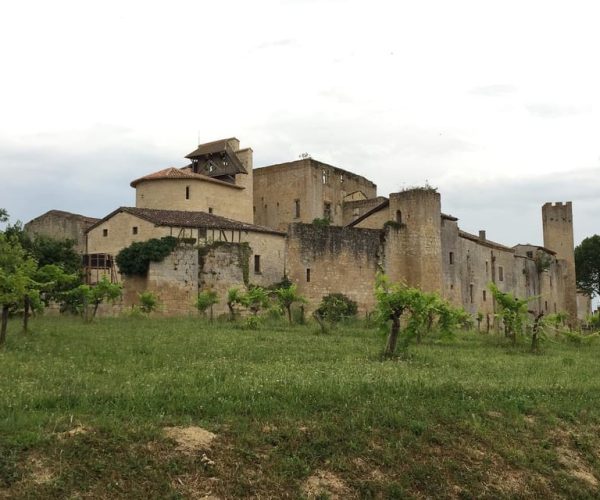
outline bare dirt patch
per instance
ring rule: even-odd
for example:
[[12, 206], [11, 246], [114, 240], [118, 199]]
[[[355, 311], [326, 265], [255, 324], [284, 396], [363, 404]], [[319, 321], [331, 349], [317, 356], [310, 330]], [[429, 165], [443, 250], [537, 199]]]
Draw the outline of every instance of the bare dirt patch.
[[30, 480], [36, 484], [43, 484], [51, 482], [55, 477], [53, 472], [48, 466], [41, 458], [34, 456], [29, 458], [27, 466], [29, 470], [29, 476]]
[[314, 475], [310, 476], [304, 483], [303, 489], [308, 498], [318, 498], [326, 494], [331, 500], [346, 498], [350, 497], [350, 491], [344, 482], [339, 477], [332, 473], [327, 471], [317, 471]]
[[177, 450], [187, 453], [192, 453], [210, 448], [212, 441], [216, 438], [216, 434], [200, 427], [191, 426], [189, 427], [166, 427], [163, 429], [167, 437], [173, 439], [178, 445]]
[[64, 432], [58, 433], [58, 437], [61, 439], [66, 439], [71, 438], [78, 435], [82, 435], [86, 434], [90, 432], [90, 429], [82, 425], [76, 425], [76, 426], [69, 430]]
[[584, 482], [593, 487], [597, 487], [599, 483], [597, 479], [593, 474], [588, 466], [578, 454], [572, 450], [564, 447], [560, 447], [556, 449], [559, 463], [565, 467], [572, 476]]

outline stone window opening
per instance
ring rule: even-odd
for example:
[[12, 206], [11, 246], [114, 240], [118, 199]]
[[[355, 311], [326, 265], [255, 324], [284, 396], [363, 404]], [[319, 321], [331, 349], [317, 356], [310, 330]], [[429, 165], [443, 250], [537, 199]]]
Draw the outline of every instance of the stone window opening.
[[526, 254], [528, 258], [533, 258], [533, 252], [531, 251], [527, 251]]
[[489, 263], [487, 260], [485, 263], [486, 274], [490, 273], [489, 272]]
[[306, 270], [306, 282], [310, 282], [311, 278], [311, 270], [312, 269], [308, 268]]
[[552, 276], [549, 276], [549, 284], [551, 288], [553, 285], [553, 283]]
[[324, 205], [323, 213], [323, 217], [326, 219], [331, 220], [331, 203], [327, 202], [325, 202]]
[[107, 237], [108, 235], [108, 229], [103, 229], [103, 237]]
[[503, 281], [504, 279], [503, 271], [503, 267], [499, 265], [498, 270], [499, 281]]
[[547, 313], [548, 309], [548, 303], [549, 302], [545, 301], [545, 310]]
[[254, 258], [254, 273], [257, 274], [261, 274], [261, 256], [259, 255], [255, 255]]
[[190, 186], [186, 186], [185, 191], [185, 199], [188, 200], [190, 199]]
[[402, 214], [401, 210], [396, 210], [396, 223], [401, 224], [402, 224]]
[[329, 183], [329, 174], [327, 170], [323, 168], [322, 173], [322, 183], [325, 185]]
[[295, 199], [294, 202], [295, 218], [300, 218], [300, 201], [299, 199]]
[[208, 207], [208, 212], [209, 214], [213, 214], [213, 209], [212, 207]]
[[473, 303], [474, 301], [473, 293], [474, 289], [474, 285], [472, 284], [470, 284], [469, 287], [470, 303]]
[[482, 293], [482, 298], [485, 303], [487, 298], [486, 294], [486, 290], [483, 290]]
[[454, 254], [453, 252], [449, 252], [449, 264], [454, 264]]
[[137, 235], [138, 233], [138, 228], [137, 226], [133, 226], [132, 229], [132, 233], [133, 235]]

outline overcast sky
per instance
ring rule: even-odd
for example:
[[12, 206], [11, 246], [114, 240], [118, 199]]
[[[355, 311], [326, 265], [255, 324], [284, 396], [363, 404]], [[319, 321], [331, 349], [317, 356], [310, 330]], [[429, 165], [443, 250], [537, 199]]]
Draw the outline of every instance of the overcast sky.
[[164, 167], [185, 165], [184, 157], [200, 142], [233, 136], [254, 149], [255, 166], [294, 160], [305, 151], [318, 159], [373, 179], [381, 195], [427, 182], [441, 190], [443, 211], [459, 217], [462, 229], [474, 232], [485, 228], [489, 238], [510, 245], [520, 242], [542, 243], [540, 206], [546, 201], [574, 201], [575, 241], [600, 232], [600, 100], [599, 27], [600, 4], [595, 1], [510, 0], [370, 1], [315, 0], [247, 1], [20, 1], [0, 3], [0, 173], [0, 207], [7, 208], [13, 220], [26, 221], [52, 208], [102, 217], [120, 205], [135, 204], [130, 180]]

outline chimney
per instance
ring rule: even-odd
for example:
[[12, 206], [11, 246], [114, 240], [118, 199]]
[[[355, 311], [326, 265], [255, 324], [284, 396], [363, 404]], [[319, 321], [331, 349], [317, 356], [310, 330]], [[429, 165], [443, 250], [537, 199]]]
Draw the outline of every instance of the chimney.
[[479, 239], [485, 241], [486, 239], [486, 231], [484, 230], [479, 230]]

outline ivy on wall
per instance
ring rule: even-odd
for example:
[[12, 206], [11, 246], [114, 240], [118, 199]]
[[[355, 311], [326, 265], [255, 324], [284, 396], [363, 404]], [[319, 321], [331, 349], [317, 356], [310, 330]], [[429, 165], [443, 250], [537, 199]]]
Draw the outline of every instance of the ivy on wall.
[[166, 258], [176, 247], [178, 242], [177, 238], [170, 236], [158, 239], [154, 238], [143, 242], [135, 242], [120, 251], [116, 257], [116, 262], [121, 273], [130, 276], [134, 275], [143, 276], [147, 275], [150, 262], [160, 262]]

